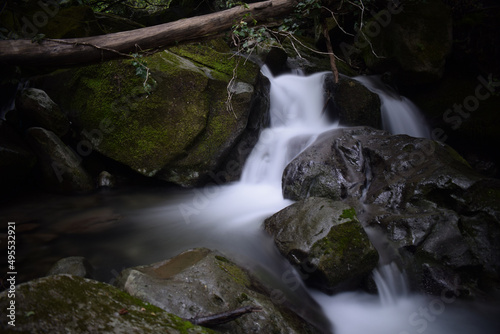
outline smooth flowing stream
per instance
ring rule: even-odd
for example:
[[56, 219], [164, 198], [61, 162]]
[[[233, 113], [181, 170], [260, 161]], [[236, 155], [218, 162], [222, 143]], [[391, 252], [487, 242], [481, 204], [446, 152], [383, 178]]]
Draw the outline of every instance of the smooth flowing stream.
[[[262, 72], [271, 80], [271, 126], [263, 131], [244, 168], [240, 181], [230, 185], [199, 189], [197, 195], [192, 193], [175, 205], [168, 205], [158, 208], [158, 215], [171, 218], [177, 214], [177, 219], [194, 228], [208, 246], [214, 245], [242, 257], [246, 263], [252, 263], [273, 273], [280, 289], [287, 289], [283, 284], [283, 272], [289, 268], [275, 251], [270, 240], [262, 232], [262, 223], [264, 219], [292, 203], [282, 197], [281, 182], [282, 172], [288, 163], [312, 142], [322, 132], [338, 127], [338, 124], [329, 124], [322, 110], [324, 104], [323, 85], [324, 74], [320, 73], [309, 76], [285, 75], [273, 78], [265, 67]], [[374, 278], [379, 294], [375, 295], [362, 292], [349, 292], [331, 296], [315, 291], [308, 291], [320, 305], [331, 322], [336, 334], [401, 334], [424, 333], [440, 334], [497, 333], [489, 316], [495, 311], [487, 308], [473, 309], [478, 305], [464, 304], [446, 296], [438, 297], [427, 297], [410, 293], [404, 275], [394, 263], [386, 263], [375, 270]], [[402, 133], [418, 137], [427, 137], [428, 133], [416, 107], [408, 100], [390, 91], [384, 91], [377, 79], [357, 78], [381, 96], [384, 122], [388, 130], [396, 134]], [[297, 289], [291, 293], [298, 293]]]
[[[323, 73], [308, 76], [284, 75], [273, 78], [264, 67], [263, 72], [271, 80], [271, 127], [262, 131], [258, 142], [248, 158], [240, 181], [226, 185], [216, 185], [190, 190], [178, 190], [122, 196], [100, 194], [80, 199], [80, 206], [92, 208], [93, 212], [78, 212], [62, 202], [52, 207], [45, 207], [47, 224], [43, 227], [69, 234], [67, 225], [77, 226], [79, 222], [88, 222], [96, 215], [109, 216], [110, 223], [116, 217], [120, 217], [120, 225], [115, 227], [102, 226], [102, 219], [94, 227], [106, 231], [99, 236], [57, 239], [49, 244], [60, 256], [79, 255], [85, 256], [101, 271], [96, 274], [102, 279], [109, 280], [127, 266], [146, 264], [166, 259], [192, 247], [207, 247], [223, 251], [266, 278], [266, 282], [283, 291], [293, 301], [295, 310], [307, 319], [315, 321], [313, 314], [325, 312], [336, 334], [401, 334], [428, 333], [436, 334], [497, 333], [494, 323], [495, 309], [478, 304], [460, 302], [448, 296], [427, 297], [410, 293], [405, 278], [394, 263], [384, 263], [373, 273], [379, 294], [375, 295], [362, 292], [349, 292], [329, 296], [309, 289], [302, 284], [287, 285], [283, 277], [284, 273], [293, 269], [277, 251], [270, 237], [262, 229], [263, 220], [292, 203], [282, 197], [281, 180], [283, 170], [292, 159], [316, 139], [320, 133], [339, 126], [329, 123], [323, 113]], [[389, 113], [385, 117], [392, 118], [393, 113], [404, 114], [402, 123], [411, 122], [411, 116], [405, 114], [410, 108], [400, 107], [410, 102], [406, 99], [396, 98], [400, 102], [399, 107], [384, 100], [384, 107]], [[407, 134], [426, 137], [425, 130], [417, 130], [409, 123], [411, 130]], [[75, 249], [77, 243], [81, 243], [81, 250]], [[326, 330], [330, 325], [318, 324]], [[44, 253], [43, 247], [36, 252]], [[365, 79], [355, 78], [365, 83]]]

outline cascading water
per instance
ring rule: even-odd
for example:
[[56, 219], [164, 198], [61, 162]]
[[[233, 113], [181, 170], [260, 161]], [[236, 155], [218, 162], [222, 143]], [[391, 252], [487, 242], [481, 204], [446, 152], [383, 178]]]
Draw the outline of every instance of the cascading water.
[[379, 76], [358, 76], [353, 78], [361, 83], [371, 91], [379, 95], [381, 102], [381, 116], [384, 129], [393, 134], [405, 134], [419, 138], [430, 138], [430, 133], [419, 109], [415, 104], [405, 97], [400, 95], [395, 91], [383, 83]]
[[[327, 122], [323, 113], [323, 74], [308, 76], [286, 75], [274, 78], [264, 68], [263, 73], [271, 80], [271, 127], [263, 131], [244, 168], [241, 180], [232, 184], [181, 191], [170, 191], [166, 194], [125, 195], [125, 199], [116, 206], [123, 208], [118, 213], [124, 217], [120, 223], [119, 232], [107, 233], [99, 238], [92, 237], [92, 252], [85, 238], [79, 252], [102, 271], [95, 274], [105, 280], [109, 279], [111, 262], [116, 274], [126, 266], [156, 262], [175, 255], [188, 248], [207, 247], [226, 252], [249, 267], [257, 274], [287, 295], [295, 311], [328, 333], [331, 321], [335, 334], [416, 334], [420, 333], [443, 334], [496, 333], [496, 328], [473, 312], [474, 305], [461, 306], [460, 302], [445, 295], [431, 298], [408, 293], [404, 276], [390, 258], [380, 254], [385, 261], [373, 274], [380, 295], [357, 292], [350, 292], [329, 296], [316, 291], [310, 291], [302, 284], [296, 284], [292, 290], [283, 280], [283, 273], [292, 269], [290, 265], [278, 252], [271, 239], [262, 229], [262, 221], [293, 202], [282, 197], [281, 178], [287, 163], [308, 146], [321, 133], [338, 126]], [[116, 216], [110, 206], [94, 207], [104, 199], [99, 197], [88, 200], [93, 210], [100, 210], [111, 217]], [[38, 217], [48, 216], [46, 223], [62, 221], [59, 199], [56, 217], [51, 217], [45, 206]], [[69, 246], [61, 239], [61, 244], [52, 243], [53, 248], [75, 250], [76, 238]], [[325, 324], [321, 312], [328, 316], [330, 322]], [[76, 213], [72, 209], [65, 214], [74, 217]], [[95, 215], [87, 212], [80, 219]], [[74, 255], [57, 253], [58, 257]], [[386, 110], [392, 108], [385, 103]]]
[[[158, 213], [159, 217], [169, 216], [170, 220], [186, 222], [200, 237], [194, 241], [183, 238], [186, 232], [175, 234], [172, 238], [185, 247], [211, 246], [241, 255], [268, 268], [278, 281], [287, 266], [273, 248], [269, 239], [265, 239], [261, 226], [264, 219], [292, 203], [282, 197], [281, 180], [283, 170], [290, 161], [310, 144], [320, 133], [339, 126], [335, 124], [329, 124], [322, 112], [323, 104], [323, 84], [324, 74], [315, 74], [310, 76], [284, 75], [275, 78], [263, 67], [263, 73], [271, 80], [271, 127], [262, 132], [244, 167], [241, 180], [230, 185], [207, 187], [192, 194], [177, 197], [176, 202], [162, 206]], [[351, 292], [328, 296], [315, 290], [309, 292], [321, 306], [333, 325], [335, 334], [407, 334], [420, 333], [445, 334], [449, 333], [460, 334], [471, 333], [485, 325], [475, 322], [476, 318], [469, 315], [464, 318], [462, 309], [450, 303], [409, 294], [405, 277], [392, 261], [375, 269], [374, 279], [379, 292], [378, 296], [360, 292]], [[401, 113], [401, 105], [408, 104], [408, 100], [392, 97], [402, 103], [390, 103], [389, 92], [376, 88], [384, 103], [385, 116], [390, 118], [394, 107]], [[393, 131], [421, 137], [426, 137], [425, 127], [415, 127], [416, 121], [409, 127], [393, 128]], [[301, 296], [297, 304], [303, 304], [307, 297]], [[488, 333], [488, 325], [481, 333]], [[446, 311], [438, 309], [442, 304]]]

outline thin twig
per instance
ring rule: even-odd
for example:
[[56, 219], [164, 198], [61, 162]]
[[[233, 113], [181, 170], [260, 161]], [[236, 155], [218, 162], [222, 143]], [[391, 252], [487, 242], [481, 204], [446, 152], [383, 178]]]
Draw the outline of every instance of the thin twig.
[[322, 8], [330, 12], [337, 25], [342, 32], [347, 35], [355, 37], [355, 35], [347, 32], [348, 31], [345, 31], [343, 27], [338, 22], [334, 12], [328, 8], [324, 6], [322, 6]]

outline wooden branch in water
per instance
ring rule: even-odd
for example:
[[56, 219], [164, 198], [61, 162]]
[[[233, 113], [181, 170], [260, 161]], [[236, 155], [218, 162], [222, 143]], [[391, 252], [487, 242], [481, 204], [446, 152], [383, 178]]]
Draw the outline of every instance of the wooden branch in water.
[[263, 308], [256, 306], [246, 306], [244, 307], [229, 311], [211, 315], [207, 316], [199, 317], [189, 319], [187, 320], [194, 324], [206, 327], [210, 327], [226, 323], [234, 320], [244, 315], [249, 313], [261, 311]]

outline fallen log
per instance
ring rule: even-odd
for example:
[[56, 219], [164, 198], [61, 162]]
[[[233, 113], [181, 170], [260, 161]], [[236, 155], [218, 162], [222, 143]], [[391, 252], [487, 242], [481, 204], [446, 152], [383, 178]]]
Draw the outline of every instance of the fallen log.
[[243, 21], [250, 22], [256, 21], [260, 24], [271, 22], [292, 12], [298, 0], [269, 0], [251, 4], [247, 6], [239, 6], [219, 12], [203, 15], [140, 29], [90, 37], [55, 40], [51, 39], [42, 39], [36, 42], [27, 39], [9, 40], [0, 40], [0, 64], [12, 66], [62, 67], [88, 64], [123, 57], [130, 53], [153, 49], [158, 50], [181, 43], [185, 43], [216, 35], [229, 29], [236, 23]]

